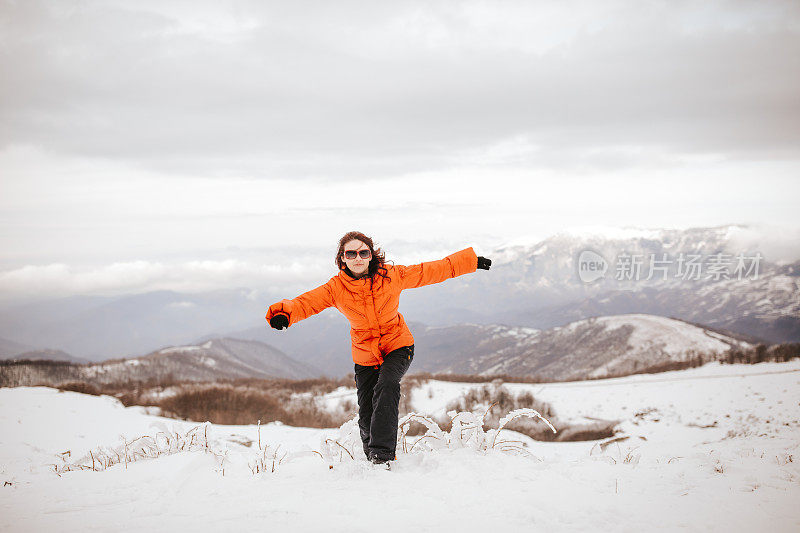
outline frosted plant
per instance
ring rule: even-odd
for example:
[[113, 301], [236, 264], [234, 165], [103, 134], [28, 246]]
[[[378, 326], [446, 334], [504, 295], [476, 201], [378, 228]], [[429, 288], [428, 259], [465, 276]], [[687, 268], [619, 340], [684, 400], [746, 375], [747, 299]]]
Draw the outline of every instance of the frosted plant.
[[164, 455], [170, 455], [184, 451], [202, 451], [213, 454], [220, 463], [220, 467], [224, 467], [227, 451], [219, 446], [214, 440], [210, 441], [208, 431], [210, 424], [206, 422], [192, 428], [184, 433], [170, 430], [160, 431], [152, 435], [145, 435], [129, 441], [122, 436], [122, 444], [115, 447], [103, 446], [90, 450], [88, 454], [74, 462], [67, 462], [62, 456], [63, 464], [52, 465], [57, 475], [74, 470], [86, 470], [101, 471], [117, 464], [124, 464], [126, 469], [128, 464], [143, 459], [154, 459]]
[[555, 433], [558, 432], [553, 425], [535, 409], [527, 408], [520, 408], [510, 412], [498, 422], [498, 429], [489, 430], [486, 435], [487, 449], [497, 449], [503, 452], [532, 457], [532, 455], [523, 447], [523, 443], [519, 441], [503, 440], [498, 441], [498, 436], [508, 423], [518, 418], [522, 417], [539, 418]]
[[[415, 446], [420, 445], [420, 449], [425, 449], [432, 450], [448, 446], [449, 438], [441, 429], [436, 422], [429, 417], [415, 413], [409, 413], [401, 419], [398, 424], [400, 430], [398, 432], [398, 448], [407, 453], [411, 451]], [[425, 434], [409, 446], [406, 436], [410, 428], [410, 421], [416, 421], [425, 426], [427, 430]]]
[[465, 411], [459, 412], [451, 411], [447, 413], [451, 417], [452, 425], [449, 437], [449, 448], [467, 448], [485, 450], [486, 435], [483, 430], [483, 424], [485, 416], [478, 417], [475, 413]]
[[[400, 430], [398, 434], [398, 449], [405, 453], [446, 448], [450, 449], [467, 448], [483, 452], [493, 449], [516, 454], [530, 455], [524, 448], [520, 441], [498, 440], [498, 436], [505, 426], [516, 418], [525, 417], [540, 418], [555, 434], [556, 430], [552, 424], [537, 411], [529, 408], [523, 408], [512, 411], [500, 420], [498, 428], [484, 432], [483, 425], [486, 414], [480, 416], [468, 411], [457, 412], [451, 411], [447, 414], [451, 417], [452, 426], [449, 433], [443, 431], [436, 422], [426, 416], [415, 413], [410, 413], [401, 419], [399, 423]], [[410, 421], [417, 421], [424, 425], [427, 430], [423, 436], [410, 443], [408, 434]]]
[[[469, 411], [450, 411], [451, 429], [447, 433], [430, 417], [416, 413], [409, 413], [400, 419], [398, 425], [398, 453], [418, 453], [443, 449], [455, 449], [466, 448], [485, 453], [493, 449], [509, 453], [530, 455], [519, 441], [498, 440], [499, 433], [513, 420], [522, 416], [540, 418], [556, 433], [555, 427], [534, 409], [525, 408], [512, 411], [501, 419], [497, 428], [484, 432], [483, 426], [486, 415], [481, 416]], [[77, 461], [68, 462], [67, 455], [61, 455], [62, 464], [53, 464], [54, 470], [58, 475], [73, 470], [86, 470], [101, 471], [118, 464], [127, 464], [143, 459], [151, 459], [186, 451], [201, 451], [212, 454], [218, 461], [218, 472], [224, 473], [230, 450], [226, 444], [218, 439], [209, 438], [209, 429], [214, 430], [210, 423], [206, 422], [192, 428], [184, 433], [166, 428], [151, 435], [145, 435], [129, 441], [123, 437], [121, 445], [114, 447], [98, 447]], [[290, 453], [261, 442], [260, 423], [258, 429], [258, 447], [244, 453], [252, 473], [275, 472], [278, 466], [301, 457], [318, 456], [331, 468], [337, 463], [364, 459], [357, 416], [342, 425], [336, 438], [324, 437], [321, 442], [321, 451], [307, 450]], [[408, 436], [411, 422], [421, 423], [427, 429], [424, 435], [417, 437]]]
[[268, 472], [273, 473], [278, 465], [279, 465], [287, 458], [288, 454], [287, 452], [280, 453], [280, 445], [273, 447], [269, 445], [265, 445], [260, 449], [258, 454], [254, 463], [247, 462], [253, 474]]

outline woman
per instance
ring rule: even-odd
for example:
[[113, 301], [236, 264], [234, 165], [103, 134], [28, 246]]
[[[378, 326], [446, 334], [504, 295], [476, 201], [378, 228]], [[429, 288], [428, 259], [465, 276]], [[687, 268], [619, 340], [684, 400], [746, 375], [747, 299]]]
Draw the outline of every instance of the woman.
[[353, 231], [346, 234], [340, 239], [335, 261], [340, 272], [326, 283], [291, 300], [283, 300], [270, 306], [265, 318], [273, 328], [281, 330], [332, 306], [344, 314], [351, 324], [352, 355], [354, 363], [359, 411], [359, 426], [365, 454], [372, 463], [381, 464], [395, 459], [400, 391], [400, 381], [412, 362], [414, 353], [414, 339], [402, 316], [398, 311], [399, 297], [402, 290], [441, 282], [452, 277], [474, 272], [479, 268], [489, 270], [492, 261], [476, 255], [471, 247], [439, 260], [408, 266], [387, 264], [380, 249], [375, 249], [372, 239], [362, 233]]

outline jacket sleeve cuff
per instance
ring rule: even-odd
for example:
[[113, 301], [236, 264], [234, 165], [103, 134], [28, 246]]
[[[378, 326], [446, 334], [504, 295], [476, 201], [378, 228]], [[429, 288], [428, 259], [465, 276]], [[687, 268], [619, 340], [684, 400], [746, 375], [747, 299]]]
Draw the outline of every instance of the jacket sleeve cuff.
[[285, 315], [289, 320], [291, 326], [292, 318], [292, 314], [291, 309], [294, 302], [285, 299], [281, 301], [270, 306], [267, 313], [265, 317], [268, 322], [276, 315], [281, 314]]
[[454, 276], [459, 276], [464, 274], [476, 272], [477, 268], [477, 256], [472, 247], [471, 247], [455, 253], [447, 257], [452, 265]]

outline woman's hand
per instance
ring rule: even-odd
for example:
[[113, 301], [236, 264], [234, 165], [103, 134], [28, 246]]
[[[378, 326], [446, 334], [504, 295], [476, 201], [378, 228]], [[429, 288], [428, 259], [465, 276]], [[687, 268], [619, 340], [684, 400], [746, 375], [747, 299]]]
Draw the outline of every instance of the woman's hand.
[[275, 329], [280, 330], [288, 328], [289, 324], [289, 319], [285, 314], [279, 313], [273, 316], [270, 320], [270, 326]]
[[477, 260], [478, 260], [477, 268], [482, 269], [489, 270], [492, 263], [493, 262], [489, 259], [481, 256], [478, 256]]
[[269, 308], [265, 318], [267, 319], [271, 327], [275, 329], [281, 330], [289, 327], [291, 312], [287, 307], [286, 300], [284, 300], [271, 305]]

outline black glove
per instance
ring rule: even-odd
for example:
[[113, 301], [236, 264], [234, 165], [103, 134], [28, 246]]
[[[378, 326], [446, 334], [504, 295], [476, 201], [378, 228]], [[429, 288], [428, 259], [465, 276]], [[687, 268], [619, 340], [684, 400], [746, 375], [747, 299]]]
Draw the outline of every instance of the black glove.
[[490, 259], [480, 256], [477, 258], [478, 262], [477, 267], [478, 269], [482, 269], [489, 270], [492, 263]]
[[270, 320], [270, 326], [275, 329], [280, 330], [288, 328], [289, 324], [289, 318], [284, 314], [275, 314]]

